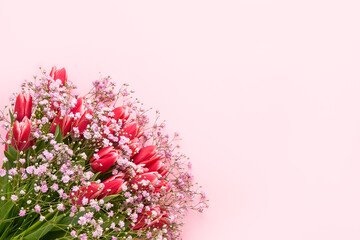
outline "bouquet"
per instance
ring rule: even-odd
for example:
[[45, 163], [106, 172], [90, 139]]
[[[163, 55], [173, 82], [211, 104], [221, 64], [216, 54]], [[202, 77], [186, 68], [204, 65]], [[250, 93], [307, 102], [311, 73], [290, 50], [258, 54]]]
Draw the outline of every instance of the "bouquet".
[[164, 239], [179, 239], [185, 215], [191, 209], [202, 212], [204, 208], [208, 207], [206, 197], [200, 186], [193, 182], [193, 177], [190, 171], [191, 165], [187, 157], [178, 151], [179, 134], [170, 135], [165, 132], [165, 122], [159, 122], [159, 112], [154, 113], [154, 119], [150, 122], [149, 113], [128, 89], [128, 85], [124, 84], [117, 88], [115, 82], [109, 77], [103, 77], [93, 82], [91, 90], [84, 96], [77, 95], [75, 85], [67, 79], [66, 69], [53, 67], [49, 75], [44, 71], [31, 81], [25, 81], [21, 86], [21, 92], [10, 99], [11, 103], [0, 115], [7, 135], [3, 139], [5, 154], [0, 172], [0, 240], [9, 239], [19, 240], [52, 239]]

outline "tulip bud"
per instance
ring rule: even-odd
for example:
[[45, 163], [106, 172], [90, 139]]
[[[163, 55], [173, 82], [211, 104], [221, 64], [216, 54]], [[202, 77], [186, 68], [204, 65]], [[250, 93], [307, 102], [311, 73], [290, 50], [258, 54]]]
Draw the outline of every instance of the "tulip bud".
[[105, 172], [112, 166], [113, 166], [116, 161], [119, 157], [120, 155], [119, 151], [115, 150], [112, 146], [109, 146], [104, 148], [97, 153], [98, 157], [99, 158], [92, 157], [90, 160], [90, 164], [92, 169], [96, 172], [100, 172], [104, 173]]
[[136, 121], [132, 121], [132, 122], [126, 124], [120, 131], [120, 135], [124, 136], [130, 139], [131, 140], [139, 136], [140, 134], [140, 129]]
[[80, 187], [80, 189], [76, 191], [72, 191], [70, 194], [70, 198], [72, 199], [73, 204], [79, 205], [83, 205], [82, 201], [83, 201], [84, 198], [86, 198], [90, 201], [92, 199], [94, 199], [100, 195], [102, 191], [102, 185], [95, 182], [93, 182], [88, 186], [84, 186]]
[[51, 70], [50, 75], [56, 82], [57, 78], [58, 80], [59, 78], [64, 86], [67, 81], [67, 78], [66, 69], [64, 68], [57, 70], [57, 67], [53, 66]]
[[114, 195], [115, 195], [121, 192], [122, 190], [122, 186], [124, 182], [123, 176], [120, 174], [116, 175], [115, 175], [109, 178], [103, 182], [104, 186], [104, 188], [102, 192], [99, 196], [99, 199], [101, 199], [107, 196]]
[[[30, 147], [33, 143], [30, 138], [31, 138], [31, 121], [25, 116], [21, 122], [17, 121], [16, 120], [13, 126], [12, 133], [11, 145], [16, 149], [19, 151], [24, 151]], [[7, 138], [9, 138], [9, 134], [8, 132]], [[7, 146], [6, 149], [7, 151]]]
[[32, 110], [32, 98], [30, 94], [25, 94], [21, 93], [17, 96], [15, 104], [14, 113], [16, 113], [16, 120], [20, 122], [22, 121], [25, 116], [30, 119]]

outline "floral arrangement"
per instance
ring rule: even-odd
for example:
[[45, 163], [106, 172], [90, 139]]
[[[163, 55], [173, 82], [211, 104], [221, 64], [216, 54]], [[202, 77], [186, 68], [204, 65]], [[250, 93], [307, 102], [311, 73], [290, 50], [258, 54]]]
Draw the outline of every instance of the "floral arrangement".
[[191, 165], [186, 156], [178, 152], [179, 135], [169, 136], [165, 131], [165, 122], [159, 123], [159, 114], [157, 110], [154, 123], [150, 124], [149, 113], [128, 89], [128, 85], [124, 84], [117, 88], [115, 82], [109, 77], [103, 77], [93, 82], [92, 88], [84, 97], [75, 93], [76, 86], [67, 78], [66, 70], [53, 67], [49, 75], [44, 70], [39, 78], [35, 76], [33, 81], [25, 81], [21, 87], [21, 92], [10, 99], [11, 103], [1, 114], [1, 120], [7, 133], [3, 140], [5, 156], [0, 174], [0, 240], [7, 239], [82, 239], [179, 239], [184, 216], [191, 209], [202, 212], [204, 208], [208, 207], [205, 195], [199, 186], [193, 182], [193, 177], [190, 171]]

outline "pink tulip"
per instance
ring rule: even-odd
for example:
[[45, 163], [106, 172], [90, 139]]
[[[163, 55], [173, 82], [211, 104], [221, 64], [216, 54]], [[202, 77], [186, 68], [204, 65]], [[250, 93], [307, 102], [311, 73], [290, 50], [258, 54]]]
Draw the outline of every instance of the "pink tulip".
[[135, 138], [140, 136], [141, 135], [139, 126], [138, 125], [136, 121], [132, 121], [132, 122], [126, 124], [120, 131], [120, 135], [124, 136], [130, 139], [131, 140]]
[[83, 201], [84, 198], [87, 198], [89, 201], [96, 198], [101, 194], [102, 190], [101, 185], [95, 182], [93, 182], [88, 186], [83, 186], [77, 191], [73, 191], [70, 193], [70, 197], [72, 200], [73, 204], [79, 205], [83, 205], [82, 201]]
[[[157, 207], [152, 208], [148, 211], [144, 211], [138, 215], [137, 221], [134, 226], [130, 225], [129, 227], [133, 230], [136, 230], [145, 229], [159, 222], [160, 219], [162, 218], [163, 214], [162, 214], [159, 206], [155, 206]], [[154, 217], [152, 216], [155, 215]]]
[[21, 93], [17, 96], [15, 104], [14, 113], [16, 113], [16, 120], [18, 121], [22, 121], [25, 116], [30, 119], [32, 110], [32, 98], [30, 94], [25, 94]]
[[106, 172], [109, 168], [113, 166], [116, 161], [119, 157], [120, 155], [119, 151], [115, 150], [112, 146], [109, 146], [102, 149], [97, 153], [98, 157], [99, 158], [92, 157], [90, 160], [90, 164], [92, 169], [96, 172], [102, 172], [102, 173]]
[[99, 196], [99, 199], [101, 199], [107, 196], [114, 195], [115, 195], [121, 192], [122, 190], [122, 185], [124, 184], [124, 180], [122, 175], [120, 174], [116, 175], [115, 175], [109, 178], [103, 182], [104, 186], [104, 188], [102, 192]]
[[[12, 133], [11, 145], [16, 149], [19, 151], [24, 151], [29, 148], [32, 144], [31, 137], [31, 121], [25, 116], [21, 122], [20, 122], [16, 120], [13, 126]], [[9, 138], [9, 134], [8, 132], [7, 139]], [[6, 145], [6, 149], [7, 151], [7, 147]]]
[[60, 68], [62, 69], [57, 70], [57, 67], [53, 66], [51, 70], [50, 75], [56, 82], [57, 78], [58, 80], [59, 78], [64, 86], [67, 81], [67, 77], [66, 70], [65, 68]]

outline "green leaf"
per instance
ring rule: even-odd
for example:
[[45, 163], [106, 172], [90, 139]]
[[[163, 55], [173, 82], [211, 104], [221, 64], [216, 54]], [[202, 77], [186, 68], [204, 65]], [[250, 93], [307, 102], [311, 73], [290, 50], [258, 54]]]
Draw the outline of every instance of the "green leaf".
[[9, 108], [9, 112], [11, 120], [11, 125], [15, 122], [15, 118], [13, 114]]
[[1, 240], [12, 239], [10, 238], [9, 238], [8, 234], [11, 230], [12, 232], [13, 223], [12, 221], [12, 223], [8, 225], [4, 232], [2, 232], [0, 236], [0, 240]]
[[117, 195], [113, 195], [107, 196], [103, 198], [104, 202], [108, 202], [112, 199], [117, 197], [121, 195], [119, 194], [115, 194]]
[[96, 181], [98, 176], [102, 173], [100, 172], [95, 173], [91, 178], [90, 181]]
[[4, 154], [7, 159], [12, 162], [15, 162], [13, 161], [17, 160], [17, 157], [12, 156], [9, 152], [5, 151], [4, 150]]
[[36, 143], [36, 153], [38, 153], [42, 152], [42, 151], [45, 147], [46, 146], [45, 141], [41, 139], [42, 140], [38, 140]]
[[85, 160], [77, 160], [79, 161], [75, 162], [81, 166], [85, 167], [86, 165], [86, 164]]
[[64, 235], [67, 233], [64, 231], [51, 231], [53, 232], [49, 232], [41, 238], [42, 240], [55, 239], [75, 239], [72, 237], [68, 237], [64, 238]]
[[14, 163], [18, 158], [18, 153], [9, 143], [8, 148], [8, 150], [3, 152], [5, 153], [4, 154], [8, 160], [7, 165], [6, 163], [6, 168], [7, 170], [13, 167]]
[[55, 135], [55, 140], [59, 143], [61, 143], [63, 140], [61, 131], [60, 126], [60, 124], [58, 124], [56, 128]]
[[[1, 177], [0, 178], [0, 186], [1, 196], [7, 196], [5, 195], [7, 192], [7, 185], [11, 184], [8, 181], [8, 175], [6, 174], [5, 176]], [[5, 201], [0, 200], [0, 209], [5, 203]]]
[[18, 153], [18, 152], [13, 146], [9, 144], [8, 147], [8, 152], [12, 155], [17, 157]]
[[33, 240], [42, 238], [45, 235], [49, 232], [55, 227], [57, 223], [63, 219], [65, 215], [64, 214], [58, 215], [59, 212], [56, 212], [55, 216], [53, 217], [49, 220], [45, 220], [40, 226], [35, 228], [34, 231], [30, 231], [29, 233], [23, 234], [26, 235], [22, 238], [25, 240]]
[[[45, 235], [49, 232], [54, 228], [54, 225], [52, 224], [45, 224], [45, 225], [38, 229], [34, 232], [24, 237], [24, 240], [32, 240], [39, 239]], [[63, 217], [62, 215], [61, 218]]]
[[8, 225], [9, 221], [6, 221], [6, 219], [12, 218], [9, 216], [14, 206], [14, 202], [10, 200], [8, 200], [0, 209], [0, 232], [3, 232], [6, 226]]

